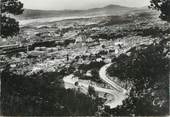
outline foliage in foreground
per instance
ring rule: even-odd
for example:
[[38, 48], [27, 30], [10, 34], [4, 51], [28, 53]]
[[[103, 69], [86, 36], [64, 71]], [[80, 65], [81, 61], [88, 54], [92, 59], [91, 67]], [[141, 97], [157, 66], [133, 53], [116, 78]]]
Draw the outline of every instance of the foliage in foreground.
[[17, 15], [22, 14], [23, 10], [23, 5], [20, 1], [16, 0], [1, 0], [1, 36], [4, 37], [11, 36], [15, 35], [19, 33], [19, 22], [18, 22], [13, 18], [9, 17], [9, 14], [13, 15]]
[[158, 44], [154, 43], [154, 44], [147, 46], [144, 45], [138, 48], [136, 47], [130, 50], [131, 54], [129, 56], [125, 54], [119, 56], [117, 60], [114, 62], [117, 62], [108, 69], [108, 73], [113, 76], [117, 76], [123, 80], [131, 80], [134, 84], [131, 91], [129, 96], [123, 103], [123, 105], [111, 110], [106, 108], [106, 112], [110, 113], [114, 115], [130, 115], [143, 116], [164, 115], [168, 115], [169, 113], [169, 60], [167, 57], [168, 49], [166, 43], [166, 41], [162, 41]]
[[170, 0], [152, 0], [150, 1], [151, 3], [149, 7], [150, 8], [151, 8], [161, 11], [160, 18], [167, 21], [170, 21]]
[[96, 100], [92, 100], [90, 97], [83, 94], [74, 90], [67, 90], [63, 88], [62, 84], [63, 84], [62, 80], [58, 80], [64, 76], [58, 73], [40, 73], [39, 75], [35, 75], [27, 77], [22, 75], [16, 75], [11, 72], [7, 69], [2, 73], [2, 94], [1, 92], [2, 98], [2, 113], [3, 115], [7, 115], [34, 116], [48, 116], [46, 115], [55, 116], [64, 116], [89, 115], [94, 116], [97, 110], [98, 103], [102, 103], [100, 99], [98, 97]]

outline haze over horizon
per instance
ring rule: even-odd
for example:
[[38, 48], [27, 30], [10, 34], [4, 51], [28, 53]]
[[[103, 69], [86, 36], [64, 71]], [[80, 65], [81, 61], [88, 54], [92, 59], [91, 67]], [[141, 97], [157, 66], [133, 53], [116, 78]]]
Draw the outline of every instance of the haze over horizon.
[[24, 8], [28, 9], [32, 9], [47, 10], [64, 10], [68, 9], [73, 10], [84, 10], [93, 8], [97, 8], [106, 6], [111, 4], [124, 6], [129, 7], [143, 7], [149, 5], [149, 0], [20, 0], [23, 4], [24, 2]]

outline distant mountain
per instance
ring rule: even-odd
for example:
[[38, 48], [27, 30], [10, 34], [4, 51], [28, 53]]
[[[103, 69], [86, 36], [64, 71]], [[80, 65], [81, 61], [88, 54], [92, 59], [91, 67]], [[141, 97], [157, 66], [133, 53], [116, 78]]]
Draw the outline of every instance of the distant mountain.
[[128, 12], [129, 11], [136, 9], [137, 8], [123, 7], [125, 6], [113, 5], [109, 5], [101, 8], [96, 8], [85, 10], [64, 10], [60, 11], [54, 10], [39, 10], [25, 9], [23, 14], [18, 17], [20, 19], [34, 19], [41, 18], [58, 17], [63, 17], [80, 16], [92, 16], [109, 15], [120, 15]]
[[36, 10], [28, 9], [24, 9], [24, 11], [22, 15], [20, 15], [20, 18], [25, 19], [30, 19], [43, 18], [52, 17], [56, 17], [60, 16], [60, 17], [72, 14], [72, 15], [80, 13], [82, 11], [76, 10], [65, 10], [61, 11], [49, 10]]
[[123, 10], [127, 9], [131, 9], [131, 7], [127, 7], [118, 5], [114, 5], [113, 4], [100, 8], [94, 8], [89, 10], [107, 10], [114, 9], [119, 10], [122, 9], [120, 10], [125, 9]]
[[98, 16], [103, 15], [121, 15], [133, 10], [138, 9], [136, 8], [128, 7], [117, 5], [110, 5], [100, 8], [95, 8], [84, 11], [89, 15], [93, 15], [91, 16], [95, 15], [93, 16], [98, 15], [100, 15]]

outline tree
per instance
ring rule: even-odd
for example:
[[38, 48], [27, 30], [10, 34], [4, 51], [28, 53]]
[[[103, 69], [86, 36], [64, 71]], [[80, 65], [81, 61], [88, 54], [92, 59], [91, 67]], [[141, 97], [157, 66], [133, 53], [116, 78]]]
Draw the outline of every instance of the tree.
[[[163, 40], [158, 43], [154, 43], [150, 45], [148, 45], [132, 48], [132, 49], [128, 51], [132, 53], [128, 56], [124, 55], [120, 55], [116, 60], [117, 64], [117, 68], [113, 65], [108, 72], [113, 71], [112, 75], [118, 75], [116, 76], [122, 79], [120, 80], [126, 80], [127, 78], [132, 81], [134, 86], [132, 87], [128, 98], [123, 101], [123, 105], [117, 107], [111, 110], [106, 108], [106, 112], [113, 114], [115, 116], [129, 116], [133, 115], [140, 116], [158, 116], [168, 115], [169, 111], [169, 58], [167, 57], [168, 51], [169, 53], [167, 42], [170, 40], [166, 39], [168, 40]], [[123, 79], [120, 77], [124, 77]]]
[[150, 8], [155, 9], [161, 11], [160, 18], [167, 21], [170, 21], [170, 0], [151, 0], [150, 3], [151, 3], [149, 7]]
[[1, 35], [2, 37], [6, 37], [15, 35], [19, 33], [19, 22], [18, 22], [13, 18], [9, 17], [13, 15], [18, 15], [23, 13], [24, 9], [23, 11], [23, 5], [20, 1], [16, 0], [1, 0]]
[[92, 95], [95, 96], [95, 92], [96, 94], [94, 87], [90, 86], [88, 88], [88, 92], [91, 97]]
[[97, 111], [97, 106], [103, 104], [102, 99], [98, 98], [94, 100], [90, 97], [80, 92], [77, 92], [75, 96], [74, 90], [70, 89], [66, 89], [62, 86], [64, 85], [62, 79], [64, 77], [62, 73], [58, 72], [52, 72], [44, 73], [44, 72], [36, 74], [29, 76], [15, 74], [10, 68], [10, 66], [7, 66], [5, 70], [2, 71], [1, 78], [2, 85], [1, 94], [1, 114], [5, 116], [9, 116], [13, 115], [14, 116], [18, 115], [23, 116], [77, 116], [86, 116], [84, 115], [94, 116], [96, 111]]

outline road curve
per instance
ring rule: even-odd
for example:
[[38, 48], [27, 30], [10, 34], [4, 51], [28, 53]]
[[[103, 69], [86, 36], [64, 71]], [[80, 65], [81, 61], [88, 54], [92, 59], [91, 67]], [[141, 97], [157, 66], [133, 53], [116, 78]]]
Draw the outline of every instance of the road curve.
[[107, 69], [113, 64], [111, 63], [104, 65], [99, 71], [99, 75], [102, 80], [106, 83], [107, 83], [111, 86], [112, 86], [114, 90], [111, 90], [117, 93], [111, 93], [114, 94], [115, 98], [113, 101], [109, 102], [108, 101], [106, 105], [110, 106], [110, 108], [114, 108], [119, 105], [122, 105], [122, 101], [127, 98], [126, 91], [127, 93], [126, 89], [125, 89], [121, 87], [117, 84], [111, 80], [110, 79], [108, 75], [107, 74]]
[[102, 80], [107, 83], [119, 92], [122, 93], [126, 94], [125, 93], [127, 92], [126, 89], [125, 89], [121, 87], [117, 84], [111, 80], [110, 79], [108, 75], [107, 74], [107, 69], [113, 64], [111, 63], [109, 64], [107, 64], [100, 69], [99, 71], [99, 75]]
[[[109, 89], [96, 86], [97, 85], [92, 85], [97, 93], [98, 92], [109, 94], [112, 95], [112, 99], [110, 100], [108, 100], [103, 104], [109, 106], [110, 108], [114, 108], [118, 106], [118, 105], [122, 105], [122, 101], [126, 98], [125, 95], [120, 93], [116, 90]], [[72, 74], [70, 75], [69, 75], [63, 78], [64, 84], [65, 82], [65, 88], [67, 89], [71, 89], [76, 87], [75, 84], [75, 83], [79, 81], [76, 79], [74, 79], [74, 75]], [[88, 91], [88, 89], [90, 85], [90, 83], [79, 82], [79, 87], [87, 91]]]
[[[93, 86], [96, 92], [100, 92], [109, 94], [113, 96], [113, 99], [111, 100], [106, 101], [105, 104], [106, 105], [110, 107], [110, 108], [114, 108], [118, 106], [118, 105], [122, 105], [122, 101], [127, 98], [127, 95], [125, 94], [126, 92], [126, 90], [121, 87], [114, 82], [110, 80], [108, 76], [107, 77], [106, 72], [107, 68], [112, 64], [108, 64], [104, 66], [99, 70], [99, 72], [100, 78], [105, 82], [112, 86], [115, 89], [110, 89], [99, 87], [95, 85]], [[73, 74], [69, 75], [63, 78], [64, 83], [72, 85], [71, 87], [66, 85], [65, 86], [66, 89], [73, 87], [75, 87], [75, 82], [78, 82], [78, 79], [75, 79]], [[83, 88], [87, 90], [88, 90], [88, 88], [90, 84], [83, 82], [79, 82], [79, 87]]]

